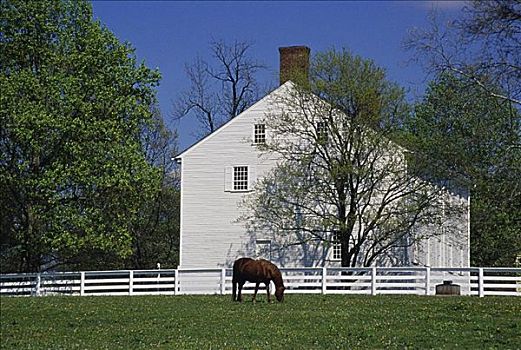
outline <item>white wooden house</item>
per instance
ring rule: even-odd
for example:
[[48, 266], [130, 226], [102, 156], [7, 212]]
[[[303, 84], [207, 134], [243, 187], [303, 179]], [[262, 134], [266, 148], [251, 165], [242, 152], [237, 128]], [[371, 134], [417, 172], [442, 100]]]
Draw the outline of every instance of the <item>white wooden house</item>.
[[[269, 132], [260, 122], [267, 112], [276, 113], [276, 107], [273, 103], [277, 95], [286, 93], [294, 85], [288, 81], [220, 128], [175, 157], [181, 168], [180, 268], [231, 267], [235, 259], [242, 256], [260, 256], [269, 258], [280, 266], [289, 267], [314, 266], [338, 266], [339, 246], [314, 247], [313, 254], [309, 254], [309, 247], [297, 246], [284, 247], [278, 243], [276, 237], [259, 235], [248, 231], [244, 224], [237, 220], [242, 209], [239, 205], [243, 197], [253, 190], [254, 182], [276, 165], [276, 157], [261, 153], [257, 145], [270, 137]], [[469, 267], [469, 231], [468, 196], [464, 193], [448, 193], [449, 200], [460, 203], [465, 213], [453, 219], [457, 234], [442, 233], [406, 249], [406, 263], [422, 266]], [[281, 48], [281, 81], [286, 79], [288, 61], [295, 52], [309, 54], [309, 49], [301, 47]], [[433, 228], [422, 228], [428, 230]]]

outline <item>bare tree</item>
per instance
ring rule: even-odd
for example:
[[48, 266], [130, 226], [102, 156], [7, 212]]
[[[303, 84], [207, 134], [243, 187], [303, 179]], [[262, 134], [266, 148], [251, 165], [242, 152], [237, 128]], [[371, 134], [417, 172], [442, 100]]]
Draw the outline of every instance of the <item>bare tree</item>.
[[218, 101], [213, 82], [210, 77], [207, 63], [198, 56], [192, 65], [186, 64], [185, 69], [186, 74], [190, 82], [190, 88], [181, 94], [179, 98], [174, 103], [173, 112], [174, 118], [178, 119], [190, 115], [196, 118], [201, 126], [203, 136], [214, 131], [221, 122], [218, 113], [219, 108]]
[[405, 116], [407, 109], [402, 89], [386, 80], [384, 71], [368, 60], [364, 60], [345, 51], [318, 54], [312, 65], [310, 90], [295, 86], [276, 97], [274, 111], [267, 114], [264, 121], [272, 136], [263, 147], [264, 151], [279, 156], [278, 166], [258, 182], [256, 191], [243, 202], [251, 214], [243, 217], [255, 232], [269, 232], [275, 237], [283, 237], [286, 245], [320, 242], [340, 245], [342, 266], [368, 266], [389, 256], [440, 230], [422, 230], [417, 227], [428, 225], [440, 226], [446, 218], [440, 212], [445, 192], [408, 172], [405, 150], [390, 140], [389, 127]]
[[140, 220], [133, 225], [133, 242], [132, 247], [133, 251], [126, 265], [135, 268], [155, 268], [159, 261], [163, 267], [176, 267], [178, 262], [179, 242], [180, 176], [177, 165], [173, 159], [178, 152], [178, 136], [176, 130], [171, 131], [165, 126], [163, 118], [157, 106], [152, 106], [153, 119], [150, 123], [143, 125], [141, 133], [142, 146], [145, 153], [147, 162], [155, 167], [160, 177], [159, 186], [152, 197], [147, 198], [140, 210]]
[[252, 45], [248, 43], [235, 41], [233, 45], [228, 45], [222, 41], [215, 41], [211, 43], [213, 55], [218, 64], [217, 68], [210, 71], [211, 75], [221, 83], [222, 89], [221, 94], [218, 94], [221, 111], [227, 115], [228, 119], [232, 119], [243, 111], [257, 100], [258, 96], [258, 85], [255, 78], [255, 74], [260, 70], [266, 67], [255, 60], [248, 57], [248, 51]]
[[431, 26], [426, 30], [415, 29], [406, 41], [405, 46], [416, 51], [418, 58], [425, 62], [429, 71], [437, 73], [448, 71], [461, 76], [473, 82], [492, 96], [509, 101], [519, 106], [521, 105], [521, 3], [517, 1], [490, 0], [492, 1], [473, 1], [463, 9], [463, 18], [450, 21], [445, 25], [441, 25], [436, 13], [431, 16]]
[[211, 65], [199, 57], [191, 64], [186, 65], [185, 70], [191, 84], [189, 89], [181, 94], [180, 98], [174, 103], [174, 117], [178, 119], [192, 114], [201, 124], [203, 136], [212, 132], [221, 125], [241, 113], [259, 98], [259, 87], [255, 77], [259, 70], [265, 69], [264, 65], [248, 56], [252, 46], [250, 43], [236, 41], [232, 44], [228, 44], [222, 40], [210, 42], [213, 60]]
[[177, 171], [177, 165], [172, 158], [178, 154], [178, 135], [177, 130], [170, 130], [165, 124], [164, 119], [157, 105], [153, 105], [151, 108], [153, 119], [148, 123], [142, 125], [140, 134], [142, 146], [147, 162], [152, 165], [160, 171], [162, 182], [170, 186], [177, 188], [179, 187], [179, 181]]

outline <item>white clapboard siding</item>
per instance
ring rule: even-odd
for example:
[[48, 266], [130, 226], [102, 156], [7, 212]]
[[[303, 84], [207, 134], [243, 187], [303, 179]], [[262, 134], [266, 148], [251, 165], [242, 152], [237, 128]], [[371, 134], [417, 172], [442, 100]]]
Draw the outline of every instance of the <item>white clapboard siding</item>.
[[[270, 239], [274, 246], [284, 246], [284, 250], [273, 250], [270, 259], [286, 267], [307, 266], [338, 266], [340, 262], [330, 260], [325, 247], [319, 243], [309, 243], [307, 247], [294, 245], [289, 247], [276, 241], [278, 237], [257, 237], [258, 232], [248, 232], [246, 227], [238, 220], [241, 213], [240, 203], [250, 191], [237, 192], [233, 190], [233, 176], [234, 166], [248, 166], [248, 188], [253, 188], [255, 181], [260, 178], [276, 164], [276, 157], [262, 155], [253, 143], [253, 135], [254, 125], [264, 118], [267, 112], [276, 113], [277, 106], [273, 104], [274, 96], [287, 93], [292, 87], [292, 82], [287, 82], [217, 130], [182, 153], [177, 158], [181, 165], [180, 268], [231, 267], [234, 260], [241, 256], [256, 256], [255, 244], [257, 239]], [[469, 225], [469, 210], [463, 210], [461, 214], [450, 222], [452, 233], [443, 231], [437, 232], [437, 236], [421, 242], [407, 250], [408, 263], [418, 266], [447, 267], [466, 267], [470, 266]], [[468, 195], [459, 195], [447, 192], [447, 200], [460, 203], [462, 208], [468, 207]], [[420, 227], [419, 233], [432, 234], [433, 227]], [[403, 158], [399, 151], [395, 156]], [[375, 262], [380, 266], [385, 262]]]
[[264, 158], [253, 143], [253, 125], [264, 117], [268, 107], [266, 97], [209, 136], [180, 155], [181, 165], [181, 241], [180, 268], [215, 267], [230, 266], [238, 255], [251, 255], [251, 237], [247, 237], [245, 227], [237, 221], [239, 214], [238, 206], [243, 196], [250, 191], [233, 192], [233, 166], [248, 166], [248, 188], [253, 188], [255, 181], [267, 170], [272, 168], [274, 160]]

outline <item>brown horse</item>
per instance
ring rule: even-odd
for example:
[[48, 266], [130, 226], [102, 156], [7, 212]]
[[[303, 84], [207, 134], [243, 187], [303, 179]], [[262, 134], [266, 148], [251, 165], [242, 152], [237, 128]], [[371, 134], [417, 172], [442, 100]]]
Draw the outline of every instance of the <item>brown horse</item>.
[[[271, 281], [273, 281], [276, 287], [275, 294], [276, 298], [279, 302], [283, 302], [285, 289], [280, 270], [272, 263], [263, 259], [256, 260], [249, 258], [240, 258], [234, 262], [233, 269], [233, 277], [232, 281], [233, 285], [233, 300], [236, 301], [242, 302], [242, 289], [246, 281], [252, 282], [256, 284], [252, 301], [255, 302], [260, 282], [266, 284], [268, 302], [271, 302], [269, 286]], [[238, 284], [238, 295], [236, 294], [237, 288]]]

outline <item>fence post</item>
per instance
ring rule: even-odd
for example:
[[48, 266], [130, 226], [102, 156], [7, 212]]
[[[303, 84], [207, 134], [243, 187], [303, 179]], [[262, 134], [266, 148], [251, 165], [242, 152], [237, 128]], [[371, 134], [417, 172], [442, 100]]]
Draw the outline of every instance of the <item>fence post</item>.
[[36, 296], [40, 296], [41, 292], [41, 274], [39, 273], [37, 273], [36, 278], [35, 292], [34, 292]]
[[85, 292], [85, 272], [80, 272], [80, 296], [84, 296]]
[[156, 292], [159, 292], [160, 290], [160, 286], [161, 272], [160, 267], [161, 269], [161, 264], [158, 262], [156, 266], [158, 271], [156, 285]]
[[425, 294], [427, 297], [430, 293], [430, 273], [431, 271], [429, 266], [426, 267], [425, 276]]
[[221, 277], [220, 291], [221, 295], [225, 295], [225, 290], [226, 274], [226, 270], [227, 269], [223, 268], [221, 270]]
[[178, 269], [175, 269], [174, 272], [174, 295], [177, 295], [179, 286], [179, 278]]
[[484, 297], [484, 275], [483, 268], [479, 268], [478, 271], [478, 283], [479, 297]]
[[133, 295], [133, 282], [134, 284], [133, 276], [134, 278], [133, 270], [130, 270], [129, 273], [129, 295]]
[[325, 295], [327, 291], [327, 269], [328, 268], [324, 267], [322, 269], [322, 294]]
[[376, 271], [377, 273], [376, 267], [373, 266], [371, 269], [371, 295], [373, 295], [373, 296], [377, 294], [376, 285]]

